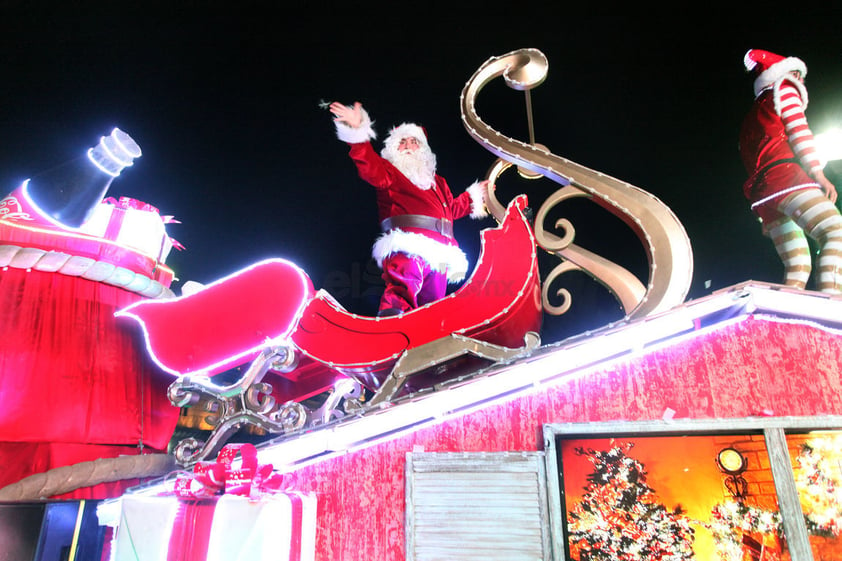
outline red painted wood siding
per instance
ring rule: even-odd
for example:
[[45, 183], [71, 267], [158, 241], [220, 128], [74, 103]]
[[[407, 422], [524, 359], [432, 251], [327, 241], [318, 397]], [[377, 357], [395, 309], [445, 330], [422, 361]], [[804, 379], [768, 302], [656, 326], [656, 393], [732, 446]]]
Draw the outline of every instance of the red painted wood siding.
[[[628, 358], [534, 392], [398, 438], [302, 468], [287, 477], [294, 489], [318, 494], [317, 560], [404, 560], [405, 454], [415, 449], [429, 452], [530, 451], [542, 449], [541, 425], [549, 423], [660, 420], [667, 409], [675, 410], [675, 418], [730, 418], [756, 415], [799, 416], [842, 413], [842, 335], [804, 324], [750, 318], [695, 339], [683, 341], [635, 358]], [[565, 360], [561, 350], [558, 361]]]

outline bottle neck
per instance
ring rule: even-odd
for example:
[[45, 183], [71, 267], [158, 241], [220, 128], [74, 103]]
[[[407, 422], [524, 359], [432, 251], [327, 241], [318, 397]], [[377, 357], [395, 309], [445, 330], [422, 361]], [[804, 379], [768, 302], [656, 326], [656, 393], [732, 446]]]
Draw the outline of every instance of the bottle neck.
[[134, 159], [141, 155], [140, 148], [129, 135], [115, 128], [109, 136], [102, 137], [97, 145], [89, 149], [86, 155], [43, 173], [32, 177], [24, 186], [25, 193], [29, 199], [38, 209], [44, 217], [60, 226], [70, 228], [78, 228], [88, 220], [93, 211], [105, 196], [112, 181], [124, 168], [132, 165]]
[[102, 137], [97, 145], [88, 150], [87, 157], [94, 166], [104, 173], [112, 177], [117, 177], [125, 167], [133, 165], [134, 159], [141, 156], [141, 149], [130, 136], [119, 129], [115, 128], [109, 136]]

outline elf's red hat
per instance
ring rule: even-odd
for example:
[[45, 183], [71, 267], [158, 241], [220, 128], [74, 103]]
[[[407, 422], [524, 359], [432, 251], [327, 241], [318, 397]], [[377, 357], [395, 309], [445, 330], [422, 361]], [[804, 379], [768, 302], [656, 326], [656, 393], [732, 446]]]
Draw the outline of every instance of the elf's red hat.
[[785, 57], [768, 51], [757, 49], [751, 49], [744, 55], [744, 63], [746, 70], [753, 73], [756, 77], [754, 84], [754, 89], [756, 94], [773, 84], [791, 72], [800, 72], [802, 79], [807, 73], [807, 67], [803, 61], [795, 57]]

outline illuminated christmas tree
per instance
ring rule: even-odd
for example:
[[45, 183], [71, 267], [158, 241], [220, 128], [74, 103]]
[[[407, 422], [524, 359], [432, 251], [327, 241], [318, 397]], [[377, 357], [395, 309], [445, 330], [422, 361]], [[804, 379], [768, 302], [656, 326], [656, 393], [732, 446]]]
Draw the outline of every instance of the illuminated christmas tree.
[[[742, 561], [745, 557], [744, 536], [755, 536], [760, 543], [765, 542], [767, 537], [783, 538], [782, 523], [779, 513], [772, 511], [748, 505], [738, 501], [728, 501], [715, 505], [712, 510], [710, 522], [704, 525], [712, 534], [718, 558], [723, 561]], [[764, 548], [762, 560], [767, 561], [772, 561], [780, 559], [779, 545], [772, 548]]]
[[839, 448], [840, 440], [831, 436], [814, 438], [802, 444], [794, 469], [794, 475], [808, 529], [811, 534], [827, 537], [836, 537], [842, 534], [842, 479], [840, 479], [840, 465], [842, 465], [842, 453]]
[[588, 477], [582, 498], [568, 514], [571, 557], [580, 561], [636, 561], [641, 559], [674, 561], [693, 559], [694, 531], [680, 505], [671, 510], [658, 501], [654, 490], [647, 485], [647, 473], [643, 464], [627, 455], [633, 444], [629, 443], [605, 451], [577, 448], [575, 453], [587, 457], [595, 469]]

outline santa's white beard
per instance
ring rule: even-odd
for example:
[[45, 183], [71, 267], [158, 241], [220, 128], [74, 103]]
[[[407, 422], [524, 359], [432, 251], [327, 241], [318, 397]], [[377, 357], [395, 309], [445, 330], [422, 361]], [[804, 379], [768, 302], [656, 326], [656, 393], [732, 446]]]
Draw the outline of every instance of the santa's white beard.
[[433, 186], [436, 166], [436, 158], [434, 153], [428, 149], [420, 149], [413, 152], [408, 151], [398, 152], [390, 159], [391, 163], [409, 179], [414, 184], [424, 190], [429, 189]]

